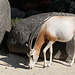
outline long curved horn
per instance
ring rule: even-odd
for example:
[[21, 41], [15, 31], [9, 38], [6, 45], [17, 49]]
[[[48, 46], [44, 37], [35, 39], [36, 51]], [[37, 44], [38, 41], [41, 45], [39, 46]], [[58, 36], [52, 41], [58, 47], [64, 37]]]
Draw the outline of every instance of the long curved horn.
[[28, 42], [29, 49], [31, 50], [32, 46], [32, 44], [33, 38], [37, 29], [48, 20], [52, 17], [50, 16], [47, 18], [41, 23], [37, 26], [33, 28], [32, 32], [29, 37]]

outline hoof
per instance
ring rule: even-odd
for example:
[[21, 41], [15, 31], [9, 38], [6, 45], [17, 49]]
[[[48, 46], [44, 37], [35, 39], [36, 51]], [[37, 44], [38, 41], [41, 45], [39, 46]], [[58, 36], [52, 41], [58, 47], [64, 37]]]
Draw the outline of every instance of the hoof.
[[72, 66], [71, 62], [68, 66], [68, 67], [72, 67]]
[[46, 66], [50, 67], [52, 65], [50, 63]]
[[50, 63], [46, 66], [50, 67], [52, 64]]
[[46, 63], [43, 67], [43, 68], [47, 67], [47, 65]]
[[45, 66], [42, 67], [45, 68]]

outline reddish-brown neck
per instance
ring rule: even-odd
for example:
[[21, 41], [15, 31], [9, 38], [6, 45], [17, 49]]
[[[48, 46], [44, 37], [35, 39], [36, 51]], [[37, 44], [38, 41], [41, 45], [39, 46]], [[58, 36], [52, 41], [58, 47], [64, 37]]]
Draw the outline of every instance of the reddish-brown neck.
[[39, 55], [41, 48], [45, 41], [44, 38], [45, 30], [44, 30], [40, 31], [40, 32], [37, 38], [33, 49], [37, 52], [37, 55]]

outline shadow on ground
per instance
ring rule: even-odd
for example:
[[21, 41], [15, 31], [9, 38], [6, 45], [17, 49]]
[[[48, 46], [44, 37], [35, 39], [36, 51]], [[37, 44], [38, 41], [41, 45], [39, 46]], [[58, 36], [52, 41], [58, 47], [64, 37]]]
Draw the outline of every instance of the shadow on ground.
[[28, 57], [27, 57], [23, 55], [19, 55], [11, 53], [8, 51], [2, 48], [0, 48], [0, 65], [6, 66], [9, 67], [19, 68], [28, 69], [28, 65], [27, 67], [28, 63]]
[[[0, 48], [0, 65], [2, 66], [11, 67], [25, 69], [29, 69], [28, 66], [28, 57], [24, 55], [20, 55], [11, 53], [8, 51], [4, 49]], [[39, 59], [39, 63], [37, 62], [35, 66], [37, 68], [43, 68], [43, 61], [44, 63], [43, 59]], [[67, 66], [67, 65], [60, 61], [54, 60], [53, 61], [54, 63], [58, 63], [63, 65], [66, 66]], [[49, 61], [49, 60], [48, 59], [48, 61]], [[42, 63], [41, 64], [41, 62], [42, 62]]]

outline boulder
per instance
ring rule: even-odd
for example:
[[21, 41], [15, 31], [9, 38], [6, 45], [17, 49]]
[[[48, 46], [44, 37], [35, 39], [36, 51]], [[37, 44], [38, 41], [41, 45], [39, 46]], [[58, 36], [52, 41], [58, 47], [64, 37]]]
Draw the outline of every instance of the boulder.
[[73, 0], [71, 3], [69, 12], [75, 14], [75, 10], [74, 12], [75, 8], [75, 2]]
[[11, 8], [11, 18], [24, 18], [25, 16], [25, 12], [22, 11], [22, 10], [15, 8]]
[[10, 6], [8, 0], [0, 0], [0, 43], [1, 43], [3, 38], [6, 31], [10, 31], [11, 27], [11, 19]]
[[[21, 20], [17, 23], [14, 24], [9, 34], [7, 42], [8, 47], [9, 51], [14, 52], [12, 53], [26, 54], [27, 54], [28, 46], [27, 48], [26, 44], [28, 41], [29, 36], [32, 32], [33, 28], [34, 28], [40, 24], [40, 23], [44, 22], [45, 19], [50, 16], [60, 15], [61, 17], [61, 15], [64, 16], [75, 16], [74, 14], [63, 13], [59, 13], [53, 12], [51, 13], [44, 13], [32, 16]], [[74, 47], [73, 40], [70, 41], [66, 43], [56, 42], [53, 46], [53, 51], [54, 49], [53, 56], [55, 58], [65, 60], [67, 59], [68, 61], [72, 59]], [[36, 31], [35, 35], [34, 36], [33, 44], [34, 46], [35, 39], [37, 36], [40, 29], [42, 25], [40, 25], [40, 26]], [[43, 57], [42, 51], [46, 44], [42, 47], [40, 55], [40, 58], [44, 58]], [[49, 52], [47, 52], [47, 58], [49, 58]]]
[[71, 13], [75, 14], [75, 10], [74, 12], [75, 8], [75, 4], [74, 0], [52, 0], [52, 1], [49, 7], [48, 12], [62, 12]]
[[45, 12], [48, 8], [52, 0], [9, 0], [11, 7], [14, 7], [22, 10], [26, 12], [27, 11], [32, 10], [36, 10], [40, 12]]
[[70, 0], [53, 0], [52, 3], [51, 3], [48, 11], [59, 12], [69, 12], [70, 4], [71, 4]]
[[37, 1], [33, 0], [9, 0], [11, 6], [17, 8], [18, 8], [26, 12], [30, 10], [35, 10], [41, 12], [46, 12], [44, 13], [51, 12], [62, 12], [71, 13], [75, 13], [74, 9], [75, 11], [75, 0], [35, 0]]
[[25, 18], [26, 18], [33, 15], [39, 14], [41, 13], [35, 10], [30, 10], [25, 13]]

